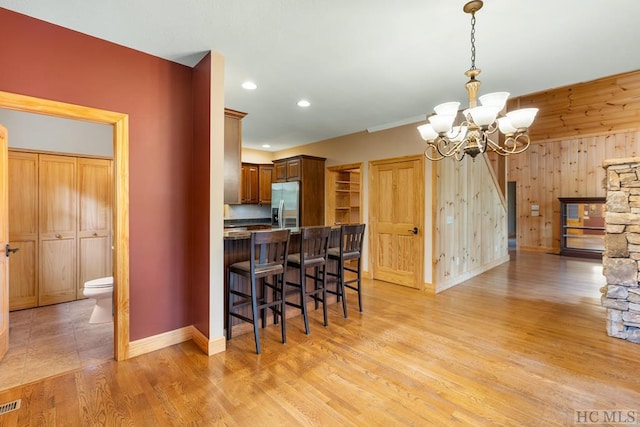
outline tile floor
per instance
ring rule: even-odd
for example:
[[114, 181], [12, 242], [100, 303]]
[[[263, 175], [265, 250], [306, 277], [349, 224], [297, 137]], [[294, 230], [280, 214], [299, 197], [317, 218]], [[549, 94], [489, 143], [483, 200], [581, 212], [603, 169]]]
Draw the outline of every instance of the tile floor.
[[9, 350], [0, 363], [0, 390], [6, 389], [47, 377], [88, 366], [92, 366], [113, 358], [113, 322], [98, 324], [89, 324], [88, 321], [95, 303], [91, 298], [65, 303], [11, 312], [9, 316]]

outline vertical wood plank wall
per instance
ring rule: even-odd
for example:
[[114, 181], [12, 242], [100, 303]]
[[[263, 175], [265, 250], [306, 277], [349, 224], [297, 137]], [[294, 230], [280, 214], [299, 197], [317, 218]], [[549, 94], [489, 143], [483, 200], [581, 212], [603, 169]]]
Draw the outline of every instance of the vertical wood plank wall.
[[470, 158], [466, 158], [459, 162], [446, 159], [435, 164], [434, 195], [434, 249], [433, 268], [435, 292], [444, 290], [508, 260], [507, 229], [506, 207], [500, 195], [500, 190], [491, 174], [489, 162], [479, 157], [474, 160]]
[[[534, 125], [530, 129], [532, 143], [527, 152], [508, 158], [508, 181], [516, 181], [516, 231], [518, 248], [557, 253], [560, 248], [560, 204], [557, 197], [579, 197], [606, 196], [602, 184], [605, 174], [602, 164], [604, 160], [640, 156], [640, 71], [636, 71], [516, 98], [509, 102], [508, 110], [533, 106], [540, 109]], [[539, 205], [540, 216], [536, 217], [531, 215], [531, 205]]]

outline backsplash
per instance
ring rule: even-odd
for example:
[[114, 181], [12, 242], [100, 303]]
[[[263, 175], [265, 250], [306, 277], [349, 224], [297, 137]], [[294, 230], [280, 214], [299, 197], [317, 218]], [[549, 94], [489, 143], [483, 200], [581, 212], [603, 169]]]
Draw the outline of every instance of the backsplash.
[[269, 205], [230, 205], [224, 204], [224, 220], [239, 219], [250, 219], [265, 218], [270, 220], [271, 216], [271, 206]]

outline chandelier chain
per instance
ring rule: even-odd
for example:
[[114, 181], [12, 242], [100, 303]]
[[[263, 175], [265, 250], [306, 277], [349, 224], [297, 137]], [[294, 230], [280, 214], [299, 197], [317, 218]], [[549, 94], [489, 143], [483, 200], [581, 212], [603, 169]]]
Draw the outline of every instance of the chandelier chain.
[[471, 13], [471, 31], [470, 35], [471, 43], [471, 69], [474, 70], [476, 69], [475, 62], [476, 55], [475, 40], [475, 24], [476, 22], [475, 13]]

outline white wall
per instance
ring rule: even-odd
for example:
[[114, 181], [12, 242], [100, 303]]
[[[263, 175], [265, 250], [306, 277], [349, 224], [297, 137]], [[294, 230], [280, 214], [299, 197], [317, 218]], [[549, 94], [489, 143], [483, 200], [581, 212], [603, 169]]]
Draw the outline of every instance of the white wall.
[[45, 151], [113, 157], [113, 127], [109, 125], [69, 119], [54, 117], [38, 114], [2, 109], [0, 109], [0, 123], [8, 129], [9, 136], [8, 140], [10, 148], [19, 148]]

